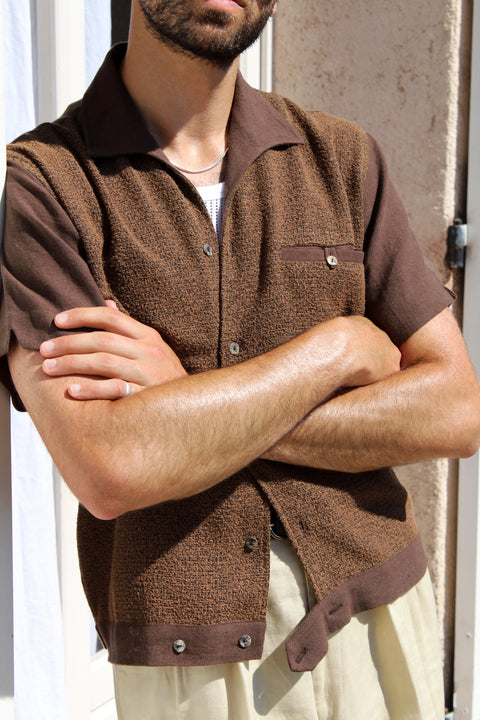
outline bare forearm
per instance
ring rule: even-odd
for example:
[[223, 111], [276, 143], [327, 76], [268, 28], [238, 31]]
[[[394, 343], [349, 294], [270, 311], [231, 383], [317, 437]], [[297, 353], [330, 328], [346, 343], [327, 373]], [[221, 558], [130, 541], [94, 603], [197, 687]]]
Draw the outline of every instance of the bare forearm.
[[314, 467], [350, 472], [358, 472], [386, 466], [404, 464], [437, 457], [462, 457], [471, 455], [477, 450], [479, 439], [480, 396], [477, 380], [451, 313], [447, 309], [409, 340], [403, 349], [405, 370], [378, 383], [350, 390], [331, 399], [315, 409], [307, 418], [263, 456], [269, 459]]
[[[299, 425], [266, 454], [266, 458], [278, 461], [346, 472], [359, 472], [371, 469], [408, 463], [435, 457], [456, 456], [463, 454], [457, 445], [458, 438], [450, 432], [450, 420], [455, 426], [455, 418], [449, 417], [444, 406], [445, 398], [438, 395], [434, 403], [433, 399], [436, 393], [434, 377], [426, 375], [427, 368], [415, 367], [404, 371], [400, 375], [370, 386], [355, 389], [334, 398], [317, 408]], [[425, 392], [429, 398], [425, 402]]]
[[[113, 517], [126, 511], [200, 492], [236, 472], [274, 445], [314, 408], [340, 387], [360, 381], [371, 382], [370, 371], [378, 350], [359, 360], [351, 350], [351, 320], [347, 334], [342, 320], [322, 324], [294, 340], [262, 356], [236, 366], [179, 379], [113, 403], [108, 401], [77, 402], [64, 394], [72, 378], [43, 378], [33, 386], [25, 379], [40, 374], [40, 355], [19, 350], [11, 356], [12, 373], [18, 389], [62, 474], [79, 499], [96, 514], [103, 517]], [[355, 346], [368, 328], [360, 318]], [[393, 372], [398, 359], [393, 355], [387, 373]]]

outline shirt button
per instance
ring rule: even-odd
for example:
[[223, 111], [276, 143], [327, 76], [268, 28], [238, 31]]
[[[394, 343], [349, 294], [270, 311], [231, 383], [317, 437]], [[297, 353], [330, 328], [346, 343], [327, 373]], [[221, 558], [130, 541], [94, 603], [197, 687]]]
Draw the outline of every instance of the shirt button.
[[213, 254], [213, 249], [211, 245], [209, 244], [205, 244], [203, 247], [203, 251], [206, 256], [211, 257]]
[[245, 548], [250, 551], [255, 549], [258, 547], [259, 543], [257, 538], [253, 537], [250, 537], [246, 539], [245, 544]]
[[244, 636], [241, 636], [238, 642], [239, 646], [243, 649], [247, 648], [251, 645], [252, 641], [252, 640], [251, 636], [247, 635], [242, 635]]
[[173, 649], [175, 653], [180, 654], [184, 652], [186, 648], [186, 644], [183, 640], [179, 639], [180, 640], [175, 640], [173, 643]]
[[240, 347], [238, 343], [236, 342], [232, 342], [229, 347], [229, 350], [232, 355], [238, 355], [240, 351]]
[[329, 255], [326, 260], [328, 265], [331, 267], [336, 267], [338, 263], [338, 262], [337, 258], [333, 255]]

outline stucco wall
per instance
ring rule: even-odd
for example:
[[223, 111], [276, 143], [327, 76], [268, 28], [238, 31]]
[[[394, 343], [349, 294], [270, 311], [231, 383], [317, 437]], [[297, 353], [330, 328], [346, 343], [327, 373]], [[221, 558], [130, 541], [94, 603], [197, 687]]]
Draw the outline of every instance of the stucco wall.
[[[379, 140], [385, 152], [395, 184], [407, 208], [412, 226], [423, 247], [428, 262], [444, 281], [461, 291], [461, 276], [452, 277], [444, 263], [446, 232], [454, 217], [464, 213], [468, 99], [468, 73], [472, 0], [423, 0], [400, 2], [388, 0], [345, 0], [341, 3], [329, 3], [316, 0], [280, 0], [274, 27], [274, 90], [288, 96], [306, 108], [321, 109], [356, 121]], [[412, 493], [433, 576], [442, 632], [445, 638], [447, 699], [450, 695], [453, 633], [456, 496], [456, 464], [441, 460], [399, 469], [401, 477]]]

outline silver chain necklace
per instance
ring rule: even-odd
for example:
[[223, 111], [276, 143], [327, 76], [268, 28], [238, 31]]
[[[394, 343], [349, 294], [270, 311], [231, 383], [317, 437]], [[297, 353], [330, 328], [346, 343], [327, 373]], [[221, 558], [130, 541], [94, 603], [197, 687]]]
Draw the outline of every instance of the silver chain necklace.
[[220, 157], [212, 164], [208, 166], [201, 169], [196, 170], [188, 169], [182, 167], [178, 165], [171, 160], [169, 160], [170, 164], [174, 167], [182, 172], [192, 174], [198, 174], [203, 173], [216, 167], [225, 157], [227, 153], [229, 148], [227, 147]]

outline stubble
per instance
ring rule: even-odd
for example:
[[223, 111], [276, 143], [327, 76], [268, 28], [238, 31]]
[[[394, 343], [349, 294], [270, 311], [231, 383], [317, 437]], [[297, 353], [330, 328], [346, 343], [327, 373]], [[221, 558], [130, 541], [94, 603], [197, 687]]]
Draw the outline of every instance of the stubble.
[[148, 30], [158, 39], [175, 51], [205, 60], [216, 65], [224, 66], [229, 64], [258, 38], [273, 11], [275, 0], [263, 0], [262, 6], [258, 10], [255, 3], [247, 6], [240, 21], [230, 13], [211, 8], [204, 8], [202, 12], [193, 13], [189, 4], [183, 0], [138, 0]]

